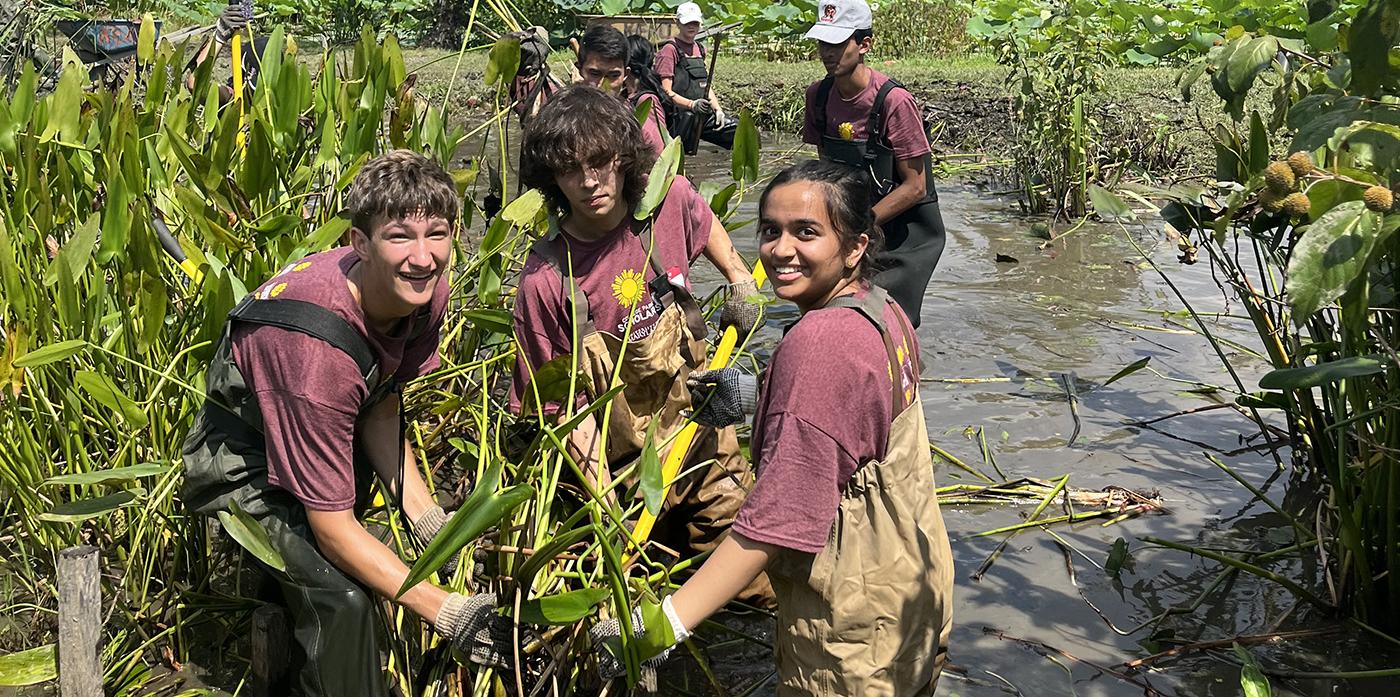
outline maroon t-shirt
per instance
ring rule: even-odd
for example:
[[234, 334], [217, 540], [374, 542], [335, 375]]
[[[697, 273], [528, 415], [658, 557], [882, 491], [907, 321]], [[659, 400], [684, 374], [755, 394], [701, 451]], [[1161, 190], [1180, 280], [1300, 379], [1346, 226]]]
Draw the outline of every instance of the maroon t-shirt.
[[[358, 412], [369, 391], [354, 360], [347, 353], [307, 334], [271, 326], [239, 323], [232, 332], [233, 359], [257, 401], [263, 417], [269, 482], [291, 493], [309, 509], [324, 511], [346, 510], [353, 506], [355, 495], [352, 446]], [[437, 352], [441, 324], [447, 307], [449, 284], [445, 277], [439, 280], [430, 307], [431, 326], [414, 337], [385, 335], [366, 327], [364, 313], [348, 287], [347, 274], [360, 260], [352, 248], [344, 247], [309, 256], [288, 266], [254, 291], [258, 298], [291, 299], [314, 303], [339, 315], [366, 338], [379, 361], [381, 375], [403, 382], [435, 370], [440, 361]]]
[[654, 62], [654, 68], [658, 78], [674, 78], [678, 62], [681, 57], [704, 57], [704, 49], [698, 42], [690, 43], [683, 42], [679, 39], [674, 39], [665, 43], [658, 49]]
[[[662, 309], [647, 283], [654, 277], [640, 233], [642, 223], [628, 216], [618, 229], [596, 241], [579, 241], [565, 233], [560, 235], [565, 263], [571, 259], [576, 282], [587, 299], [597, 329], [621, 338], [628, 320], [627, 308], [635, 301], [630, 338], [634, 342], [650, 336]], [[524, 391], [533, 372], [555, 357], [573, 353], [571, 324], [563, 276], [535, 251], [527, 257], [520, 280], [513, 312], [515, 333], [520, 343], [510, 397], [510, 407], [519, 414]], [[655, 248], [652, 253], [672, 281], [690, 288], [689, 268], [708, 242], [714, 216], [707, 203], [684, 176], [676, 176], [663, 202], [652, 229]]]
[[[885, 133], [896, 159], [910, 159], [929, 154], [931, 150], [918, 105], [907, 90], [896, 88], [887, 95], [884, 106], [886, 118]], [[836, 138], [863, 139], [867, 137], [870, 114], [880, 87], [889, 80], [888, 76], [870, 68], [871, 78], [865, 89], [850, 98], [844, 97], [836, 85], [831, 87], [826, 106], [826, 135]], [[820, 81], [812, 83], [807, 90], [803, 142], [819, 146], [822, 138], [818, 126], [819, 106], [815, 104]], [[844, 125], [848, 125], [847, 135], [842, 133]]]
[[649, 93], [640, 93], [631, 97], [628, 105], [635, 109], [641, 102], [648, 102], [652, 103], [647, 120], [642, 125], [642, 138], [655, 154], [659, 156], [665, 145], [665, 140], [662, 135], [667, 131], [663, 107], [656, 95]]
[[[734, 524], [734, 530], [750, 539], [808, 553], [820, 552], [829, 540], [844, 486], [862, 464], [885, 458], [893, 419], [897, 415], [892, 404], [890, 363], [882, 337], [874, 325], [855, 309], [835, 307], [808, 311], [788, 332], [775, 349], [764, 376], [751, 441], [758, 477]], [[883, 317], [901, 363], [902, 409], [913, 401], [919, 385], [915, 361], [919, 346], [906, 343], [902, 329], [909, 322], [896, 304], [887, 304]]]

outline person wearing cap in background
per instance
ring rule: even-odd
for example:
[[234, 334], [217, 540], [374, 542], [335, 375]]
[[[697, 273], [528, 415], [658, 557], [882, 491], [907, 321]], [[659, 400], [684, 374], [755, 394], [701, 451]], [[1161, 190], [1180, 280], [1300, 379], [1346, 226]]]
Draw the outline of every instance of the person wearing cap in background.
[[805, 36], [818, 41], [818, 53], [828, 75], [807, 88], [803, 141], [818, 146], [820, 157], [860, 168], [871, 174], [874, 217], [884, 234], [887, 250], [877, 259], [880, 270], [874, 280], [896, 300], [916, 327], [920, 324], [923, 295], [945, 246], [946, 237], [931, 169], [931, 148], [919, 107], [910, 92], [894, 80], [864, 63], [873, 41], [871, 9], [865, 0], [821, 0], [818, 5], [816, 22]]
[[[225, 44], [229, 44], [233, 35], [247, 31], [253, 14], [251, 2], [243, 3], [232, 0], [217, 19], [213, 29], [211, 40], [205, 42], [185, 67], [185, 83], [188, 89], [195, 89], [195, 75], [199, 67], [212, 57], [217, 57]], [[250, 93], [255, 90], [260, 70], [261, 58], [266, 48], [268, 37], [258, 36], [242, 44], [241, 56], [245, 90]], [[226, 83], [219, 86], [219, 105], [227, 104], [233, 98], [234, 90], [231, 77]]]
[[677, 8], [676, 21], [679, 27], [677, 36], [661, 45], [656, 53], [655, 72], [659, 79], [663, 94], [669, 105], [667, 120], [671, 135], [683, 139], [686, 154], [694, 154], [698, 147], [696, 119], [703, 119], [704, 124], [699, 136], [706, 141], [726, 149], [732, 149], [737, 120], [726, 116], [713, 89], [705, 60], [705, 50], [696, 38], [701, 29], [703, 17], [699, 4], [686, 1]]
[[[652, 105], [645, 121], [641, 123], [642, 137], [654, 156], [659, 156], [665, 145], [666, 122], [662, 107], [655, 92], [644, 89], [643, 84], [654, 83], [650, 65], [636, 66], [629, 64], [634, 45], [617, 28], [600, 24], [589, 28], [580, 41], [577, 66], [580, 82], [600, 89], [614, 96], [634, 110], [642, 101], [650, 101]], [[642, 37], [642, 41], [648, 49], [651, 45]]]

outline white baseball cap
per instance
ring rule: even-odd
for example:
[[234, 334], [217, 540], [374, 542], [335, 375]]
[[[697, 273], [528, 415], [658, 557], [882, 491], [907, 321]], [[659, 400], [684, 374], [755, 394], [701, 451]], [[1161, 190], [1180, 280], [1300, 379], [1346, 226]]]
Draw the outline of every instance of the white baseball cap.
[[815, 39], [822, 42], [836, 44], [844, 43], [856, 30], [869, 30], [872, 26], [872, 15], [869, 5], [863, 0], [822, 0], [818, 3], [816, 24], [805, 34], [806, 38]]
[[688, 24], [694, 22], [703, 22], [703, 16], [700, 6], [694, 2], [685, 2], [677, 7], [676, 20], [678, 24]]

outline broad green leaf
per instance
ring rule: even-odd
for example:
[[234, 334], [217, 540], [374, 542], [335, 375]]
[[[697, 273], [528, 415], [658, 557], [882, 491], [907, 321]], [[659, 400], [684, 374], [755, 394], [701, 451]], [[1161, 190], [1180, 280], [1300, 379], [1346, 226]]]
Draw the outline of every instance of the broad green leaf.
[[665, 146], [651, 170], [643, 197], [634, 215], [636, 220], [646, 220], [654, 214], [664, 200], [679, 167], [682, 149], [682, 141], [678, 137]]
[[88, 216], [82, 224], [77, 227], [74, 233], [62, 246], [58, 255], [51, 264], [45, 278], [46, 284], [51, 285], [57, 280], [57, 264], [66, 265], [72, 278], [77, 279], [83, 276], [96, 248], [100, 231], [100, 215], [95, 213]]
[[272, 543], [265, 528], [258, 521], [245, 511], [234, 501], [229, 501], [230, 511], [218, 511], [218, 517], [225, 531], [246, 550], [270, 568], [286, 572], [286, 561]]
[[1278, 51], [1278, 40], [1270, 36], [1260, 36], [1252, 39], [1235, 50], [1230, 56], [1227, 68], [1227, 75], [1229, 87], [1237, 96], [1247, 91], [1258, 74], [1271, 62]]
[[148, 12], [143, 14], [138, 34], [137, 47], [137, 59], [141, 64], [149, 63], [155, 55], [156, 29], [153, 15]]
[[1400, 4], [1391, 0], [1373, 0], [1364, 4], [1349, 28], [1346, 52], [1351, 64], [1351, 87], [1353, 92], [1360, 95], [1370, 95], [1389, 82], [1392, 70], [1390, 53], [1400, 40]]
[[545, 205], [543, 194], [538, 189], [530, 189], [509, 203], [501, 212], [501, 216], [515, 225], [522, 226], [533, 223], [540, 215]]
[[125, 177], [117, 176], [108, 184], [107, 199], [102, 209], [100, 241], [97, 256], [98, 262], [104, 265], [128, 252], [128, 242], [132, 219], [130, 206], [131, 198]]
[[435, 573], [446, 561], [489, 528], [497, 524], [519, 506], [533, 497], [535, 492], [531, 485], [520, 484], [489, 495], [480, 501], [475, 494], [460, 508], [432, 541], [414, 565], [395, 597], [397, 597]]
[[461, 315], [467, 322], [476, 328], [504, 335], [510, 335], [512, 331], [512, 318], [509, 310], [497, 308], [482, 308], [463, 311]]
[[[28, 316], [29, 296], [14, 253], [15, 247], [5, 220], [6, 216], [0, 215], [0, 290], [4, 294], [0, 298], [0, 320], [6, 314], [22, 317]], [[5, 308], [13, 306], [13, 313], [4, 313]]]
[[1113, 542], [1104, 566], [1104, 569], [1115, 579], [1119, 577], [1122, 568], [1129, 556], [1128, 544], [1123, 537], [1119, 537]]
[[1248, 138], [1248, 173], [1252, 176], [1264, 170], [1269, 163], [1269, 133], [1258, 110], [1251, 110], [1250, 127]]
[[741, 109], [739, 117], [739, 122], [735, 133], [731, 157], [731, 177], [737, 182], [756, 182], [759, 177], [759, 158], [761, 150], [758, 132], [751, 113], [748, 109]]
[[565, 354], [552, 359], [533, 372], [531, 379], [522, 393], [522, 416], [533, 412], [537, 403], [536, 397], [538, 392], [538, 404], [546, 405], [564, 401], [568, 396], [571, 384], [581, 386], [586, 384], [581, 376], [575, 378], [574, 369], [574, 355]]
[[77, 140], [80, 115], [80, 107], [83, 100], [83, 88], [86, 82], [84, 75], [85, 71], [79, 67], [81, 63], [71, 49], [64, 47], [64, 66], [57, 85], [48, 99], [48, 121], [40, 137], [40, 142], [47, 142], [56, 139], [71, 143]]
[[634, 109], [634, 117], [638, 124], [644, 127], [650, 116], [653, 105], [656, 103], [654, 99], [643, 99], [638, 102]]
[[0, 656], [0, 686], [13, 687], [33, 685], [57, 679], [57, 668], [56, 647], [53, 643], [43, 646]]
[[171, 465], [163, 463], [153, 462], [129, 466], [86, 472], [58, 475], [45, 480], [40, 486], [61, 485], [91, 485], [132, 482], [142, 478], [166, 474], [172, 469]]
[[1233, 643], [1232, 650], [1242, 664], [1240, 680], [1242, 689], [1245, 697], [1271, 697], [1272, 693], [1270, 684], [1257, 662], [1247, 649], [1237, 643]]
[[737, 184], [733, 182], [726, 184], [712, 180], [708, 180], [700, 183], [700, 195], [707, 200], [713, 213], [723, 221], [730, 212], [730, 203], [737, 191]]
[[1365, 270], [1366, 261], [1374, 245], [1381, 222], [1381, 215], [1366, 209], [1362, 201], [1352, 201], [1337, 206], [1309, 225], [1295, 245], [1287, 267], [1286, 289], [1294, 320], [1300, 326], [1320, 309], [1339, 298], [1350, 282]]
[[520, 60], [520, 40], [509, 36], [503, 36], [495, 42], [489, 53], [484, 79], [485, 83], [503, 88], [514, 79]]
[[654, 515], [659, 514], [666, 492], [665, 483], [663, 477], [661, 460], [655, 444], [655, 429], [657, 420], [653, 419], [649, 425], [639, 460], [639, 485], [643, 494], [647, 511]]
[[144, 428], [148, 422], [148, 418], [139, 405], [119, 389], [111, 378], [97, 372], [83, 370], [75, 374], [76, 383], [96, 401], [119, 415], [130, 426], [137, 429]]
[[1268, 390], [1289, 390], [1306, 389], [1350, 378], [1376, 374], [1384, 371], [1390, 365], [1379, 357], [1353, 356], [1333, 361], [1304, 367], [1273, 370], [1260, 378], [1259, 387]]
[[1152, 357], [1148, 356], [1140, 359], [1124, 367], [1103, 383], [1104, 387], [1122, 378], [1137, 372], [1145, 368], [1149, 363]]
[[1285, 410], [1289, 408], [1287, 399], [1282, 392], [1266, 391], [1252, 392], [1236, 396], [1235, 403], [1241, 407], [1257, 409], [1274, 409]]
[[612, 590], [602, 587], [581, 589], [554, 595], [523, 601], [517, 619], [522, 623], [542, 625], [567, 625], [572, 624], [592, 614], [593, 608], [610, 596]]
[[288, 261], [298, 259], [309, 254], [326, 250], [335, 245], [351, 227], [352, 223], [348, 217], [339, 216], [332, 218], [310, 233], [302, 243], [293, 251]]
[[13, 365], [18, 368], [32, 368], [67, 359], [84, 349], [88, 344], [85, 340], [73, 339], [51, 344], [25, 354], [14, 361]]
[[638, 652], [639, 660], [644, 661], [653, 657], [675, 644], [675, 633], [660, 603], [654, 603], [647, 600], [641, 603], [640, 607], [645, 629], [645, 635], [632, 643]]
[[47, 512], [39, 514], [40, 519], [48, 522], [75, 523], [110, 513], [120, 508], [132, 505], [136, 500], [137, 496], [135, 492], [127, 490], [92, 499], [86, 499], [59, 504]]
[[1136, 215], [1132, 210], [1120, 197], [1106, 189], [1097, 185], [1091, 184], [1088, 189], [1089, 197], [1093, 204], [1095, 213], [1101, 217], [1111, 217], [1135, 219]]

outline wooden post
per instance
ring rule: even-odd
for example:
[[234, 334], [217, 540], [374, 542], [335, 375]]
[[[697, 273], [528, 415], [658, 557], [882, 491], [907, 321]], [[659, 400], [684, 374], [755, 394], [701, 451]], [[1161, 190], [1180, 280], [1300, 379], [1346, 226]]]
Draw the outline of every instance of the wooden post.
[[59, 552], [58, 569], [58, 603], [59, 607], [58, 664], [60, 695], [64, 697], [102, 697], [102, 668], [98, 651], [101, 632], [101, 596], [99, 583], [98, 552], [96, 547], [84, 545], [69, 548]]
[[252, 613], [251, 647], [252, 697], [265, 697], [273, 694], [273, 689], [286, 669], [289, 646], [288, 628], [286, 614], [280, 607], [273, 605], [264, 605]]

